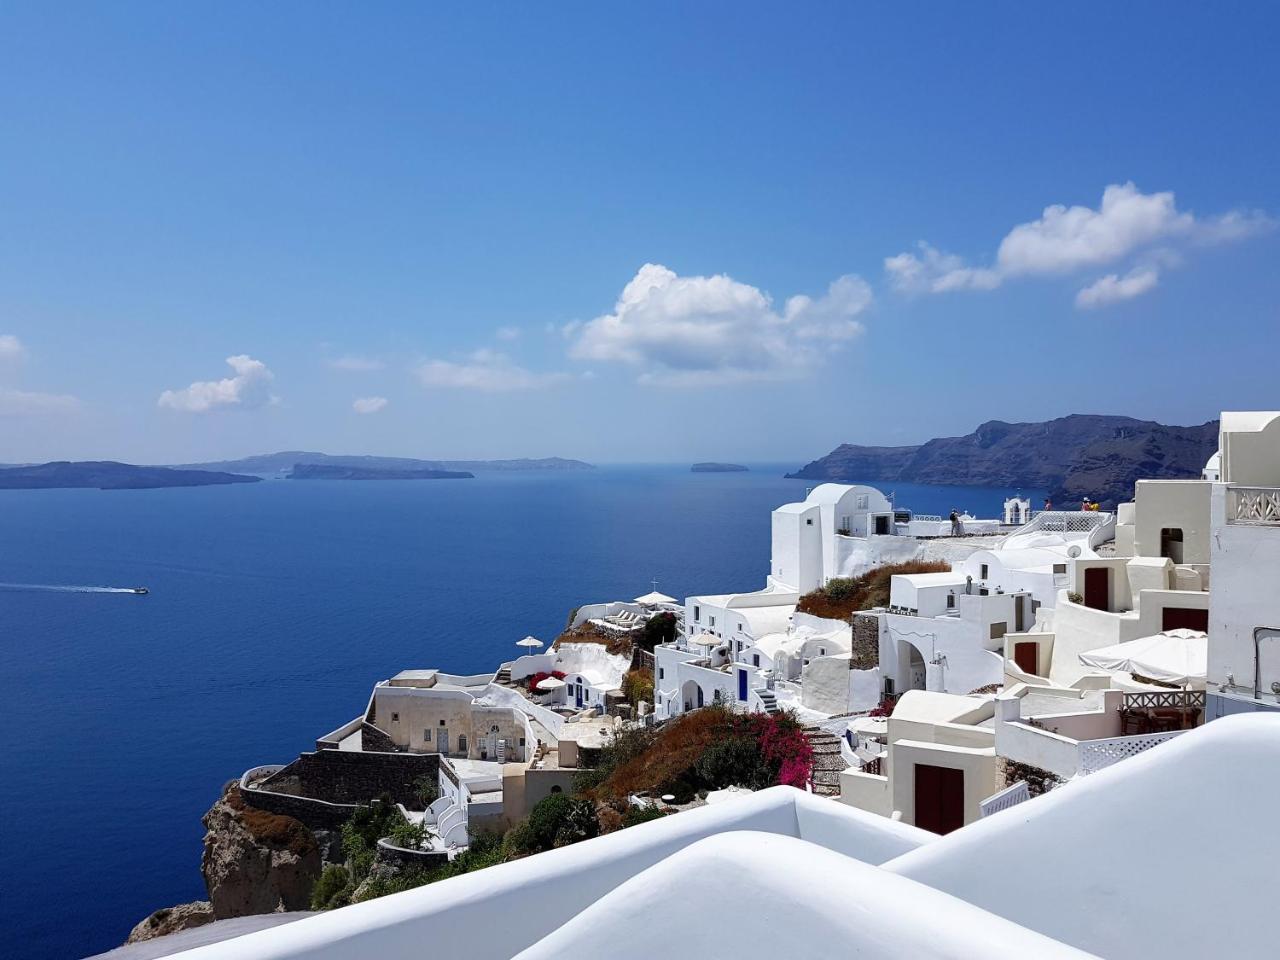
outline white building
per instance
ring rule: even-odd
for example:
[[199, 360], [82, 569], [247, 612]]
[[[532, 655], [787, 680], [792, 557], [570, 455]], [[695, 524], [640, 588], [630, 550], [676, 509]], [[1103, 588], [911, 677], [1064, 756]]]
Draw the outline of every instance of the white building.
[[1222, 413], [1220, 443], [1221, 482], [1213, 484], [1209, 541], [1211, 561], [1209, 632], [1208, 711], [1211, 718], [1237, 712], [1280, 709], [1280, 413], [1230, 413]]
[[803, 594], [822, 586], [831, 578], [848, 575], [846, 561], [851, 545], [848, 541], [877, 535], [888, 536], [895, 534], [893, 507], [883, 493], [873, 487], [827, 483], [813, 488], [802, 502], [787, 504], [772, 512], [772, 560], [770, 578], [773, 583]]

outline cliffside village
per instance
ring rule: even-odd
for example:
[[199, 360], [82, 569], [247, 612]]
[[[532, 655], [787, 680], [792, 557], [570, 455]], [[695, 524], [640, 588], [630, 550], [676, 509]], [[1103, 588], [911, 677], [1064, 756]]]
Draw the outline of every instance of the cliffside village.
[[[864, 900], [856, 938], [878, 930], [908, 946], [944, 922], [935, 910], [913, 927], [932, 897], [945, 897], [963, 917], [945, 935], [973, 944], [975, 956], [1157, 955], [1153, 944], [1175, 943], [1171, 955], [1193, 956], [1165, 932], [1190, 918], [1145, 887], [1184, 853], [1216, 844], [1218, 830], [1250, 839], [1219, 881], [1243, 904], [1247, 860], [1272, 864], [1280, 846], [1264, 803], [1280, 779], [1280, 413], [1225, 413], [1219, 447], [1197, 479], [1139, 481], [1132, 500], [1114, 510], [1037, 510], [1023, 497], [1009, 498], [999, 519], [924, 517], [901, 511], [873, 487], [828, 483], [773, 511], [770, 570], [759, 590], [675, 599], [658, 593], [583, 606], [568, 623], [575, 642], [520, 641], [520, 653], [491, 673], [466, 677], [412, 668], [376, 684], [363, 710], [289, 765], [249, 769], [239, 784], [253, 806], [295, 817], [313, 829], [333, 829], [369, 798], [389, 794], [432, 838], [422, 850], [388, 853], [445, 859], [459, 855], [477, 831], [507, 828], [572, 780], [622, 728], [663, 723], [714, 704], [749, 713], [793, 712], [816, 748], [807, 791], [776, 787], [401, 895], [377, 917], [361, 903], [330, 915], [331, 937], [347, 937], [338, 915], [358, 925], [343, 956], [359, 956], [360, 930], [378, 930], [408, 950], [417, 931], [445, 956], [483, 943], [482, 956], [551, 956], [597, 944], [605, 929], [622, 929], [642, 889], [651, 922], [673, 944], [701, 929], [674, 895], [686, 880], [708, 895], [745, 870], [778, 896], [778, 925], [853, 923], [846, 917], [794, 906], [813, 894], [808, 857], [829, 857], [832, 878], [850, 870], [848, 897]], [[814, 613], [814, 597], [835, 604], [844, 585], [888, 564], [929, 567], [890, 576], [887, 602], [835, 618]], [[241, 951], [208, 956], [304, 956], [303, 923], [261, 933]], [[673, 637], [649, 652], [612, 653], [662, 614], [674, 620]], [[913, 881], [886, 907], [882, 870], [869, 879], [853, 869], [899, 863]], [[721, 834], [743, 828], [781, 835], [761, 861]], [[653, 670], [653, 701], [632, 705], [619, 689], [631, 670]], [[521, 932], [466, 933], [478, 910], [506, 916]], [[1102, 890], [1114, 922], [1083, 922]], [[434, 777], [437, 798], [421, 805], [408, 785]], [[1055, 889], [1025, 904], [1038, 870]], [[1139, 867], [1149, 880], [1131, 884], [1118, 873]], [[1184, 879], [1201, 888], [1208, 878], [1195, 865]], [[1191, 898], [1182, 909], [1203, 914], [1212, 908]], [[636, 804], [670, 803], [671, 797], [635, 797]], [[964, 873], [990, 880], [971, 890]]]

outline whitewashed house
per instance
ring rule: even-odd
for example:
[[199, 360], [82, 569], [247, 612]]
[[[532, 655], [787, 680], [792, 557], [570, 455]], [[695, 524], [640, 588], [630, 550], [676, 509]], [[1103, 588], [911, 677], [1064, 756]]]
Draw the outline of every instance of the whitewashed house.
[[1208, 712], [1211, 718], [1239, 712], [1280, 710], [1280, 412], [1222, 413], [1220, 441], [1220, 482], [1213, 484], [1209, 538], [1211, 566], [1209, 629]]

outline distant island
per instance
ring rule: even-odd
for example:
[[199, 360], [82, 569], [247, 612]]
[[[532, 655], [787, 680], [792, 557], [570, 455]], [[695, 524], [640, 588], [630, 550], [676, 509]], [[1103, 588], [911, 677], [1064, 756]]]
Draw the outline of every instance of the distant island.
[[748, 472], [748, 468], [743, 465], [726, 463], [708, 462], [694, 463], [691, 468], [691, 472], [698, 473]]
[[545, 471], [578, 471], [594, 469], [593, 465], [577, 460], [554, 457], [535, 459], [467, 460], [453, 461], [393, 457], [333, 455], [302, 451], [284, 451], [232, 460], [178, 465], [177, 469], [204, 471], [224, 471], [272, 476], [289, 474], [298, 466], [322, 465], [370, 470], [449, 471], [476, 473], [483, 472]]
[[328, 464], [297, 464], [287, 476], [288, 479], [297, 480], [419, 480], [442, 479], [475, 479], [472, 472], [429, 469], [386, 469]]
[[96, 488], [106, 490], [204, 486], [257, 482], [262, 478], [225, 472], [175, 469], [151, 466], [141, 466], [112, 461], [89, 461], [79, 462], [58, 461], [35, 465], [16, 466], [0, 468], [0, 489]]
[[1045, 422], [1019, 423], [988, 421], [964, 437], [933, 439], [921, 445], [882, 447], [845, 444], [787, 477], [824, 481], [878, 481], [1041, 489], [1060, 507], [1071, 508], [1087, 496], [1108, 508], [1133, 498], [1135, 480], [1198, 478], [1207, 460], [1218, 448], [1218, 422], [1214, 420], [1195, 426], [1172, 426], [1120, 416], [1072, 415]]

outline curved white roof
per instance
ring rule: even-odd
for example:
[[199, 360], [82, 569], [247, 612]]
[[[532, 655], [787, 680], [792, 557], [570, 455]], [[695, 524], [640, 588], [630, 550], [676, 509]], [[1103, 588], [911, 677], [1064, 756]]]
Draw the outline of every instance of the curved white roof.
[[[520, 954], [516, 960], [551, 960], [604, 953], [613, 960], [652, 960], [655, 940], [640, 933], [660, 924], [662, 939], [679, 957], [745, 960], [810, 960], [863, 957], [897, 960], [944, 956], [948, 958], [1031, 957], [1053, 960], [1088, 956], [950, 896], [801, 839], [760, 832], [730, 832], [702, 839], [628, 880], [554, 932]], [[740, 911], [753, 904], [758, 916], [728, 914], [714, 923], [706, 896], [692, 895], [691, 881], [698, 890], [732, 896]]]
[[813, 504], [835, 504], [842, 500], [846, 495], [853, 493], [877, 497], [887, 502], [887, 499], [881, 491], [871, 486], [833, 483], [823, 483], [812, 489], [806, 498], [806, 503]]

